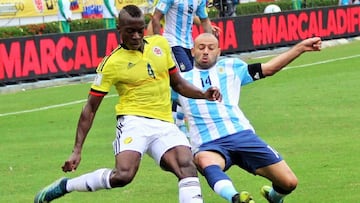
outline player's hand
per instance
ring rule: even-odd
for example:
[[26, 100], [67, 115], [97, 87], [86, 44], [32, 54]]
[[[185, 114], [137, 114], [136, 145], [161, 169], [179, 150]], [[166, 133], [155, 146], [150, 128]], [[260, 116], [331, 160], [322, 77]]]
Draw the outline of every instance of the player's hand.
[[220, 28], [220, 27], [213, 25], [212, 26], [212, 31], [215, 36], [218, 37], [222, 31]]
[[222, 100], [222, 93], [221, 95], [220, 90], [216, 87], [211, 87], [206, 90], [205, 95], [206, 99], [210, 101], [217, 101], [221, 102]]
[[303, 44], [305, 51], [320, 51], [321, 49], [321, 47], [322, 41], [320, 37], [314, 37], [306, 39], [301, 42]]
[[77, 168], [80, 163], [81, 159], [81, 154], [73, 152], [68, 159], [68, 161], [67, 159], [62, 167], [62, 170], [65, 172], [74, 172]]

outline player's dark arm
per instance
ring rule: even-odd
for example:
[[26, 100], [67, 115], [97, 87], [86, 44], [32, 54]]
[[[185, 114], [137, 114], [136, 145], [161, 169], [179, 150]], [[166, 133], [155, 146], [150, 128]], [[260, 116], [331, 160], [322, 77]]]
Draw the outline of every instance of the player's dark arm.
[[78, 123], [73, 151], [70, 156], [65, 162], [62, 167], [63, 172], [70, 172], [75, 171], [80, 163], [81, 159], [81, 155], [82, 147], [84, 143], [88, 133], [92, 125], [95, 115], [104, 95], [95, 95], [91, 92], [89, 95], [87, 102], [82, 110], [82, 111], [79, 118]]
[[261, 65], [262, 71], [264, 76], [270, 76], [274, 74], [279, 71], [298, 57], [303, 53], [309, 51], [320, 51], [321, 47], [321, 38], [317, 37], [312, 37], [314, 38], [309, 38], [302, 41], [298, 43], [291, 48], [287, 51], [275, 57], [269, 61]]
[[153, 33], [156, 34], [160, 34], [161, 26], [160, 22], [163, 17], [163, 14], [157, 9], [155, 9], [155, 10], [152, 17], [151, 24], [152, 22]]
[[170, 84], [173, 89], [173, 90], [177, 92], [183, 96], [190, 98], [199, 99], [205, 99], [209, 100], [214, 101], [216, 100], [221, 101], [222, 97], [221, 93], [220, 93], [218, 88], [214, 87], [212, 87], [208, 88], [205, 92], [198, 88], [193, 85], [184, 79], [183, 79], [178, 70], [174, 67], [170, 72]]
[[87, 102], [83, 108], [79, 118], [77, 128], [74, 147], [73, 152], [77, 153], [81, 153], [82, 147], [84, 142], [91, 127], [97, 111], [99, 106], [102, 102], [103, 96], [97, 96], [90, 94], [89, 94]]

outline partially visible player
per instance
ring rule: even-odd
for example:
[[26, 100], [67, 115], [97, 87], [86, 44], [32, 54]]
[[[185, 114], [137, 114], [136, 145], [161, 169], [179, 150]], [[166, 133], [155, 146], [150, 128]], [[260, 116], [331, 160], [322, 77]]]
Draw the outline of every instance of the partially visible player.
[[275, 74], [303, 53], [310, 51], [319, 51], [321, 46], [321, 39], [317, 37], [306, 39], [300, 42], [287, 51], [264, 63], [248, 64], [237, 58], [227, 58], [217, 61], [220, 54], [220, 50], [217, 38], [210, 34], [205, 33], [198, 36], [195, 40], [195, 45], [192, 51], [195, 61], [194, 69], [181, 75], [188, 81], [204, 90], [212, 86], [220, 87], [223, 97], [222, 102], [211, 102], [191, 99], [175, 94], [174, 97], [182, 106], [189, 123], [190, 130], [189, 134], [194, 153], [194, 160], [199, 170], [205, 177], [210, 187], [218, 194], [229, 202], [236, 203], [253, 202], [251, 195], [244, 191], [240, 193], [235, 188], [230, 178], [225, 172], [232, 166], [236, 165], [252, 174], [264, 177], [271, 181], [272, 186], [264, 186], [261, 190], [262, 195], [271, 203], [282, 203], [285, 196], [289, 194], [296, 188], [298, 181], [294, 173], [276, 150], [267, 144], [256, 134], [254, 129], [239, 107], [241, 86], [249, 84], [255, 81]]
[[[201, 25], [205, 33], [213, 33], [213, 28], [212, 26], [206, 10], [206, 0], [194, 1], [183, 1], [161, 0], [157, 0], [160, 1], [156, 4], [154, 13], [152, 17], [152, 22], [153, 30], [154, 34], [160, 34], [161, 25], [160, 21], [164, 18], [165, 21], [164, 28], [162, 35], [168, 40], [173, 52], [175, 61], [182, 72], [185, 72], [192, 69], [193, 65], [193, 59], [191, 53], [191, 48], [193, 47], [192, 26], [193, 25], [195, 16], [199, 17]], [[215, 30], [215, 34], [219, 31]]]

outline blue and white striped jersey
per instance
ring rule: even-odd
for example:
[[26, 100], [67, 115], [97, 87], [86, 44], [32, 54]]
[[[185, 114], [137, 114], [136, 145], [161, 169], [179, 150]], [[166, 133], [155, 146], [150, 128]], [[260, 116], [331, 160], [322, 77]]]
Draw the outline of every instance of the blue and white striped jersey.
[[182, 73], [184, 78], [188, 81], [201, 89], [206, 90], [211, 86], [215, 86], [219, 88], [223, 98], [222, 102], [215, 102], [202, 99], [190, 99], [182, 96], [173, 91], [172, 99], [177, 100], [181, 105], [188, 119], [189, 125], [189, 133], [192, 145], [195, 149], [203, 143], [238, 132], [249, 129], [255, 131], [254, 129], [239, 107], [239, 103], [241, 86], [248, 84], [254, 81], [248, 71], [248, 64], [237, 58], [226, 58], [221, 60], [220, 60], [211, 68], [207, 70], [202, 70], [195, 67], [191, 71]]
[[159, 0], [155, 8], [162, 12], [165, 18], [165, 25], [163, 35], [168, 40], [171, 47], [180, 46], [189, 49], [193, 48], [192, 27], [195, 14], [202, 19], [209, 17], [206, 10], [206, 0]]

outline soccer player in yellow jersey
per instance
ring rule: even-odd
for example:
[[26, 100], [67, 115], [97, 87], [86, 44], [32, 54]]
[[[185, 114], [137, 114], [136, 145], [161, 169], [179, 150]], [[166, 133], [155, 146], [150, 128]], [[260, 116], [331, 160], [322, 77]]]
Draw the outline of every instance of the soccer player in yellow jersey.
[[205, 91], [199, 89], [187, 82], [180, 76], [179, 71], [171, 57], [170, 48], [166, 39], [159, 35], [144, 38], [145, 20], [142, 12], [136, 5], [127, 5], [120, 11], [118, 28], [123, 43], [109, 55], [105, 57], [97, 69], [97, 76], [91, 87], [88, 99], [81, 113], [78, 123], [73, 151], [62, 167], [64, 172], [71, 172], [76, 170], [80, 162], [82, 147], [93, 122], [96, 112], [104, 97], [109, 91], [111, 86], [115, 86], [119, 96], [119, 100], [116, 106], [117, 123], [116, 130], [116, 137], [113, 143], [115, 158], [115, 169], [104, 168], [73, 178], [61, 178], [43, 189], [35, 197], [34, 203], [49, 202], [66, 194], [75, 191], [87, 191], [91, 192], [103, 189], [108, 189], [125, 186], [132, 181], [139, 167], [140, 161], [145, 152], [151, 157], [165, 170], [171, 172], [178, 177], [179, 197], [179, 203], [202, 203], [201, 189], [195, 166], [192, 159], [192, 155], [187, 138], [174, 124], [171, 111], [170, 86], [176, 91], [184, 96], [199, 99], [206, 99], [212, 101], [221, 101], [221, 95], [218, 88], [212, 86]]

